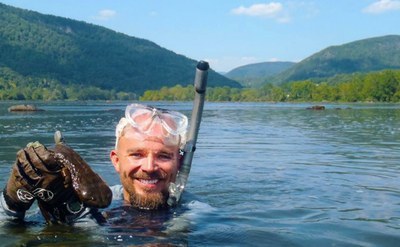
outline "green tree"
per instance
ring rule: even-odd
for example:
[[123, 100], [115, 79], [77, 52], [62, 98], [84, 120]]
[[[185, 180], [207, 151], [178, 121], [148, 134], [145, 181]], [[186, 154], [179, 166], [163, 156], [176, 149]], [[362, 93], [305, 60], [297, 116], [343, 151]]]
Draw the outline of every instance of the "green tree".
[[304, 81], [294, 82], [290, 84], [290, 97], [292, 100], [311, 101], [312, 101], [312, 98], [313, 92], [316, 86], [314, 83], [308, 80]]

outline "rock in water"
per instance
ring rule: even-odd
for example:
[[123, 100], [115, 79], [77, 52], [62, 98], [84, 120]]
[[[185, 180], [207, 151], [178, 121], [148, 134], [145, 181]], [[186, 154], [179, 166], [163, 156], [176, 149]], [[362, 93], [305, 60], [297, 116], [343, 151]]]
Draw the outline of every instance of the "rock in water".
[[15, 105], [8, 108], [8, 111], [11, 112], [20, 111], [18, 112], [25, 111], [43, 111], [43, 110], [38, 108], [34, 105], [27, 104], [23, 104], [21, 105]]
[[310, 110], [325, 110], [325, 106], [319, 105], [313, 105], [315, 106], [308, 107], [305, 109]]

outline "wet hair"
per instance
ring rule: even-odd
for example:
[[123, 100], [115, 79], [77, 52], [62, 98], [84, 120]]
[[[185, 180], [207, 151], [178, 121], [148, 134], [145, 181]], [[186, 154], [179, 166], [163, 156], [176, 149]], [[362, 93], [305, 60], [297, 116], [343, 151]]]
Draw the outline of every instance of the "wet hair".
[[[117, 149], [118, 144], [120, 137], [124, 136], [126, 127], [129, 126], [131, 126], [128, 120], [124, 117], [122, 117], [116, 127], [115, 132], [116, 139], [115, 144], [115, 149]], [[177, 144], [177, 147], [178, 145], [180, 149], [184, 149], [183, 148], [186, 143], [187, 137], [186, 139], [187, 131], [186, 131], [183, 133], [179, 134], [179, 140]], [[132, 126], [132, 128], [136, 131], [140, 133], [141, 131]]]

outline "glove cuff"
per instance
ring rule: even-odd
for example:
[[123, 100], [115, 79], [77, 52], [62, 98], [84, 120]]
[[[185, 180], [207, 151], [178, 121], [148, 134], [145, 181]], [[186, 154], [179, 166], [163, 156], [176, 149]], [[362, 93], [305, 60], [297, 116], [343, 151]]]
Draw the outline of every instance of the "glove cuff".
[[[16, 192], [16, 198], [11, 197], [7, 192], [7, 184], [2, 192], [4, 201], [6, 204], [8, 209], [15, 212], [21, 212], [25, 213], [26, 209], [27, 211], [33, 203], [34, 202], [34, 198], [29, 196], [27, 198], [25, 194], [26, 193], [30, 195], [32, 195], [30, 193], [21, 189]], [[21, 198], [24, 197], [24, 199]]]
[[9, 216], [22, 220], [25, 216], [25, 211], [27, 210], [18, 211], [11, 209], [9, 205], [13, 203], [11, 201], [12, 199], [5, 193], [5, 189], [2, 194], [1, 192], [0, 202], [1, 206], [6, 214]]

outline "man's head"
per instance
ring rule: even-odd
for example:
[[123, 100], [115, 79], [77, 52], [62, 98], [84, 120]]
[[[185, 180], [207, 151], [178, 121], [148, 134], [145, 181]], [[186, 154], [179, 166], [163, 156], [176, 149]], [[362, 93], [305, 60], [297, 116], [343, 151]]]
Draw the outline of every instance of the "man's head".
[[128, 201], [134, 206], [141, 208], [154, 209], [165, 206], [168, 195], [168, 187], [171, 182], [174, 182], [180, 165], [180, 149], [184, 144], [186, 138], [187, 122], [187, 118], [183, 115], [179, 113], [162, 110], [136, 104], [128, 105], [125, 113], [125, 117], [121, 119], [116, 129], [116, 144], [115, 149], [111, 151], [110, 157], [114, 166], [120, 177], [124, 190], [124, 199]]

